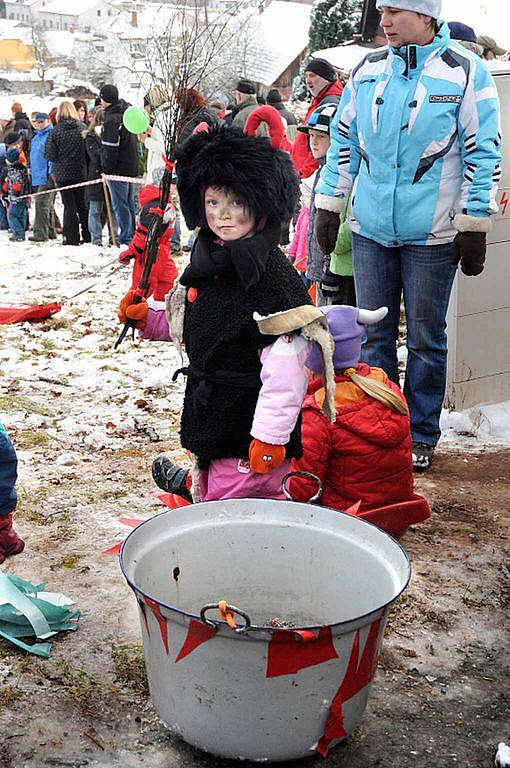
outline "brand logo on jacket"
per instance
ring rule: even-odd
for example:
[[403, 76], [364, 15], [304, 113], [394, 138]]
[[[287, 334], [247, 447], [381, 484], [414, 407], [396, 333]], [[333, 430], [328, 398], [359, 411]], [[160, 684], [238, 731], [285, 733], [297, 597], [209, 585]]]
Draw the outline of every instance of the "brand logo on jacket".
[[451, 103], [460, 104], [462, 101], [462, 95], [445, 94], [443, 95], [429, 95], [429, 103]]

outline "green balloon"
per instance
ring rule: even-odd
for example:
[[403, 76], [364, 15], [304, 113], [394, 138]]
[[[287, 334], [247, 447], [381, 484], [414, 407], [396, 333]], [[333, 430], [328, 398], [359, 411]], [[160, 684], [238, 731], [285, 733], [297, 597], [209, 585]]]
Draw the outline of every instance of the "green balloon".
[[150, 119], [148, 114], [143, 108], [131, 106], [123, 113], [123, 124], [128, 131], [134, 134], [139, 134], [146, 131], [150, 124]]

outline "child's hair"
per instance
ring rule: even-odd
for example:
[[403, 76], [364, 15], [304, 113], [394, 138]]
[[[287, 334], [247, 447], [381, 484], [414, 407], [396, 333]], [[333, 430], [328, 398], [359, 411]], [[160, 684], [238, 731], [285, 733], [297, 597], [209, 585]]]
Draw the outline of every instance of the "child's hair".
[[382, 403], [395, 412], [405, 415], [409, 415], [409, 411], [406, 403], [397, 393], [392, 390], [383, 382], [357, 374], [355, 368], [348, 368], [342, 373], [347, 377], [362, 390], [365, 394]]
[[104, 124], [104, 107], [95, 107], [91, 112], [91, 121], [85, 132], [85, 135], [94, 132], [95, 128]]
[[69, 101], [62, 101], [57, 110], [56, 117], [57, 123], [64, 119], [74, 119], [78, 121], [79, 117], [73, 103]]

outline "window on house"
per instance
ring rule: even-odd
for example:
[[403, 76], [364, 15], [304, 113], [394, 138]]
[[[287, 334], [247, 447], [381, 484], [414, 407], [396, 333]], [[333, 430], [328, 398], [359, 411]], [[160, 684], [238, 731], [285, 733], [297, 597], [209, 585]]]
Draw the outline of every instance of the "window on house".
[[97, 10], [97, 16], [100, 17], [101, 15], [101, 10]]

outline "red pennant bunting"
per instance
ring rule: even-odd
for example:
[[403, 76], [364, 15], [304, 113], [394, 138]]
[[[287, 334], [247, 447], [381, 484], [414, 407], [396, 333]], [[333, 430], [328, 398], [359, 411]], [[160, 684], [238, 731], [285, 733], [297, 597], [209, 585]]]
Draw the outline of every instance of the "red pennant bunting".
[[167, 622], [165, 618], [162, 614], [161, 609], [158, 603], [151, 599], [147, 597], [147, 604], [150, 608], [152, 612], [158, 623], [161, 635], [162, 640], [165, 648], [167, 655], [169, 651], [168, 636], [168, 631]]
[[348, 736], [343, 725], [343, 715], [342, 708], [343, 704], [359, 692], [372, 680], [376, 670], [378, 656], [377, 645], [380, 625], [384, 615], [371, 625], [366, 643], [361, 658], [358, 663], [360, 643], [360, 629], [356, 633], [346, 672], [341, 684], [331, 703], [330, 709], [326, 723], [324, 732], [315, 750], [325, 758], [328, 753], [329, 747], [332, 741]]
[[151, 637], [146, 613], [146, 607], [142, 600], [137, 596], [137, 600], [144, 622], [145, 627], [149, 638]]
[[355, 504], [351, 505], [348, 509], [345, 510], [345, 513], [348, 514], [355, 516], [358, 514], [361, 504], [361, 500], [358, 500]]
[[268, 647], [268, 653], [266, 677], [273, 677], [298, 673], [299, 670], [314, 666], [338, 657], [337, 653], [333, 644], [331, 631], [330, 627], [321, 627], [317, 637], [309, 638], [310, 632], [299, 632], [292, 630], [281, 630], [274, 633]]
[[140, 524], [145, 521], [144, 520], [149, 518], [134, 518], [136, 519], [121, 517], [119, 521], [123, 524], [130, 527], [135, 528]]
[[216, 633], [217, 629], [197, 620], [191, 619], [189, 625], [187, 636], [184, 643], [175, 660], [175, 664], [184, 658], [197, 648], [197, 647], [211, 639]]
[[119, 542], [115, 545], [104, 551], [99, 554], [103, 555], [115, 555], [119, 554], [123, 543], [123, 541]]

